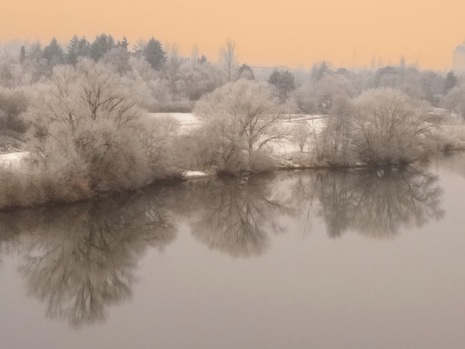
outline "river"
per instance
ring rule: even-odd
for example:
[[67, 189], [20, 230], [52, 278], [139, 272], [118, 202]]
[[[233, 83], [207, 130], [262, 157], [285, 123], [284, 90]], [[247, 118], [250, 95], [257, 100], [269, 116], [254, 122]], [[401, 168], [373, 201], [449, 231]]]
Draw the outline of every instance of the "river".
[[145, 189], [141, 192], [125, 193], [73, 205], [46, 207], [0, 214], [0, 349], [96, 348], [103, 349], [136, 348], [421, 348], [465, 348], [465, 156], [457, 155], [403, 170], [297, 171], [238, 179], [207, 179]]

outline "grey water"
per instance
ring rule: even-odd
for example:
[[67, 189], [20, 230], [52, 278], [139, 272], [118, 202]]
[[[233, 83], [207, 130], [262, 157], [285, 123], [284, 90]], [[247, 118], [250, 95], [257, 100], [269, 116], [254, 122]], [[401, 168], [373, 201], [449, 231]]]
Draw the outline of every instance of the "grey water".
[[74, 205], [54, 206], [0, 214], [0, 348], [70, 348], [346, 348], [465, 348], [465, 155], [456, 155], [406, 169], [280, 172], [270, 175], [238, 179], [228, 178], [184, 182], [168, 186], [147, 188], [140, 192], [120, 194]]

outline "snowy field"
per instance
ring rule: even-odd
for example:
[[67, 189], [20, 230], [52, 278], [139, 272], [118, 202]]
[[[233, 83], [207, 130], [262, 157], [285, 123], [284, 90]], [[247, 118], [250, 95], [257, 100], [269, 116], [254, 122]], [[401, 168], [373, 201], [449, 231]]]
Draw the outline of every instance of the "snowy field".
[[178, 121], [180, 125], [180, 133], [183, 134], [187, 133], [191, 130], [201, 125], [202, 121], [193, 114], [191, 113], [149, 113], [148, 116], [150, 118], [159, 118], [170, 117]]
[[[287, 114], [283, 116], [283, 120], [278, 125], [284, 130], [289, 130], [298, 125], [305, 126], [318, 132], [324, 127], [324, 120], [328, 116], [322, 115]], [[171, 117], [178, 121], [181, 127], [180, 129], [180, 133], [185, 134], [202, 124], [202, 121], [192, 113], [150, 113], [149, 118], [156, 118]], [[283, 139], [270, 145], [273, 153], [282, 156], [286, 156], [291, 153], [300, 152], [299, 146], [288, 139]]]
[[[292, 114], [283, 116], [283, 120], [278, 123], [279, 127], [288, 132], [297, 125], [301, 125], [317, 131], [317, 132], [323, 128], [326, 116], [322, 115], [308, 115]], [[192, 113], [150, 113], [148, 118], [156, 118], [171, 117], [178, 121], [180, 125], [180, 133], [185, 134], [202, 125], [202, 121]], [[282, 158], [284, 162], [291, 154], [300, 153], [299, 146], [288, 139], [283, 139], [270, 145], [271, 150], [274, 154]], [[22, 160], [28, 154], [25, 152], [15, 152], [11, 153], [0, 154], [0, 166], [14, 169], [19, 167]], [[183, 174], [185, 178], [201, 178], [205, 176], [204, 172], [187, 171]], [[303, 151], [309, 151], [308, 146], [306, 146]]]
[[10, 153], [0, 154], [0, 166], [7, 168], [18, 168], [22, 160], [28, 154], [25, 152], [12, 152], [14, 153]]

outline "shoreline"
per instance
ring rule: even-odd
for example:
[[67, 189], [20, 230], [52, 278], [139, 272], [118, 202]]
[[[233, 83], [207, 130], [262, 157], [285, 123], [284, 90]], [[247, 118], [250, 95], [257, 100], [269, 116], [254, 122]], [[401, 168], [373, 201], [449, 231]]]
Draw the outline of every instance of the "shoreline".
[[[408, 164], [401, 164], [373, 165], [365, 164], [343, 165], [301, 165], [295, 164], [279, 165], [274, 167], [267, 171], [257, 172], [244, 172], [241, 174], [224, 174], [206, 171], [194, 170], [184, 170], [177, 176], [156, 179], [152, 182], [142, 186], [130, 189], [120, 190], [114, 190], [103, 192], [96, 192], [95, 195], [87, 196], [71, 201], [50, 200], [42, 203], [27, 205], [15, 205], [0, 207], [0, 213], [4, 213], [32, 209], [49, 206], [66, 205], [80, 203], [101, 198], [103, 199], [108, 196], [133, 192], [143, 192], [145, 187], [154, 186], [166, 186], [184, 182], [199, 181], [206, 180], [228, 176], [240, 178], [245, 177], [276, 172], [295, 171], [330, 171], [353, 170], [369, 170], [378, 171], [390, 168], [400, 170], [412, 164], [424, 161], [429, 161], [432, 159], [419, 159]], [[441, 156], [446, 156], [465, 151], [465, 149], [456, 148], [440, 152]], [[5, 167], [5, 170], [15, 171], [14, 167], [18, 166], [22, 160], [19, 157], [18, 162]], [[16, 153], [5, 153], [0, 155], [17, 154], [22, 152]]]

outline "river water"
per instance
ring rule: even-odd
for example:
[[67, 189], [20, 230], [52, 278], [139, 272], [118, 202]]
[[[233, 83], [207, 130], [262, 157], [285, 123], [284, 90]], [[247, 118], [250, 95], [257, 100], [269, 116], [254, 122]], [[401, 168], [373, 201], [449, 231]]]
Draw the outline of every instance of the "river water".
[[90, 202], [0, 214], [0, 349], [97, 348], [358, 348], [465, 348], [465, 156], [457, 155], [405, 170], [299, 171], [237, 179], [215, 179], [186, 182], [164, 187], [151, 187], [135, 193], [117, 195]]

